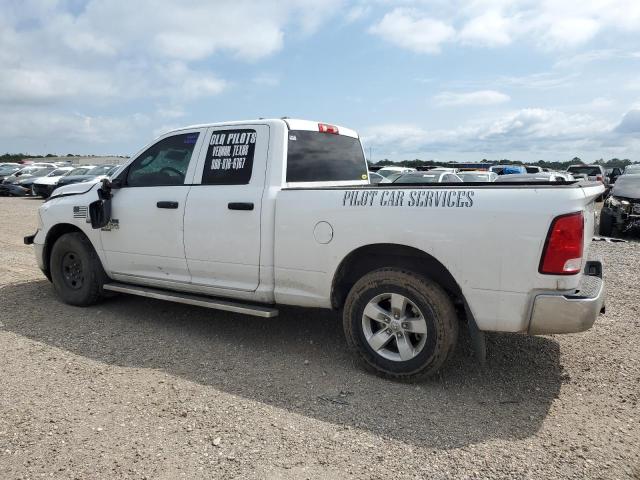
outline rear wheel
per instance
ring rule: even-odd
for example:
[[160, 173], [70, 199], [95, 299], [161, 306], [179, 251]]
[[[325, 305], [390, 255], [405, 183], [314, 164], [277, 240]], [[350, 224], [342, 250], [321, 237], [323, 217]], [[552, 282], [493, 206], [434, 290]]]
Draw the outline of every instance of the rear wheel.
[[452, 302], [442, 288], [431, 280], [414, 272], [393, 268], [384, 268], [365, 275], [353, 286], [346, 300], [343, 315], [343, 325], [348, 344], [368, 369], [382, 376], [405, 380], [414, 380], [429, 376], [437, 372], [453, 352], [457, 341], [458, 321]]
[[78, 232], [62, 235], [55, 243], [51, 252], [50, 269], [53, 285], [58, 296], [66, 303], [79, 306], [87, 306], [95, 303], [103, 297], [103, 292], [102, 288], [107, 278], [100, 261], [92, 245], [85, 235]]

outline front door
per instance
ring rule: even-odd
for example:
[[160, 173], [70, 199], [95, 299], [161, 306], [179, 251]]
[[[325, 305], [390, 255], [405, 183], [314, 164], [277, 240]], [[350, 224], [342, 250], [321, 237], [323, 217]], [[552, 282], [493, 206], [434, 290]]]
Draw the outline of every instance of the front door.
[[209, 128], [201, 157], [195, 176], [194, 183], [188, 195], [184, 220], [185, 246], [188, 267], [194, 284], [224, 289], [253, 291], [258, 287], [260, 271], [259, 266], [260, 261], [262, 197], [264, 189], [269, 139], [269, 126], [252, 124], [240, 126]]
[[185, 283], [190, 281], [184, 251], [183, 220], [187, 195], [194, 173], [200, 147], [203, 142], [205, 129], [194, 129], [167, 135], [140, 154], [117, 177], [122, 183], [122, 187], [113, 190], [111, 222], [101, 233], [102, 245], [106, 255], [108, 270], [118, 278], [125, 281], [156, 280]]

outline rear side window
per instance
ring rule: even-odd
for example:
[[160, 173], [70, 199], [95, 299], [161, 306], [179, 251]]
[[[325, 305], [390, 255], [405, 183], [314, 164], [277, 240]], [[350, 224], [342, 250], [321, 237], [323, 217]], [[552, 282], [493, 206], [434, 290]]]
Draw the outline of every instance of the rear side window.
[[354, 181], [367, 179], [367, 169], [361, 145], [359, 139], [343, 135], [297, 130], [289, 131], [286, 182]]
[[128, 169], [127, 180], [127, 186], [138, 187], [179, 185], [183, 184], [192, 153], [198, 138], [199, 133], [188, 133], [168, 137], [156, 143], [135, 159]]

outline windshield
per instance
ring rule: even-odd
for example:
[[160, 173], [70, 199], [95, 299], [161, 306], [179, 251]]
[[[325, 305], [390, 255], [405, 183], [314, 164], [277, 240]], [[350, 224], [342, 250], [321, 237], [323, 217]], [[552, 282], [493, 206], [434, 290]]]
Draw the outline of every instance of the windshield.
[[286, 182], [356, 181], [366, 180], [368, 171], [360, 142], [358, 138], [342, 135], [300, 130], [289, 131]]
[[114, 166], [106, 173], [106, 175], [111, 177], [112, 175], [116, 173], [116, 172], [120, 166], [118, 165]]
[[636, 173], [640, 173], [640, 165], [630, 165], [625, 168], [624, 173], [627, 174]]
[[61, 176], [65, 174], [70, 170], [67, 169], [56, 169], [51, 172], [47, 175], [52, 177], [55, 176]]
[[115, 166], [111, 165], [102, 165], [93, 168], [88, 171], [86, 175], [93, 175], [97, 176], [101, 175], [105, 175]]
[[408, 174], [406, 175], [402, 175], [395, 179], [393, 183], [437, 183], [439, 175], [426, 175], [428, 174], [422, 175]]
[[20, 167], [12, 166], [7, 166], [3, 167], [0, 167], [0, 174], [5, 174], [12, 173], [20, 169]]
[[89, 168], [85, 167], [79, 167], [81, 168], [76, 168], [68, 172], [66, 175], [67, 176], [85, 175], [89, 170]]
[[26, 174], [28, 175], [32, 174], [40, 169], [39, 167], [27, 167], [20, 170], [19, 171], [20, 175], [24, 175]]
[[594, 176], [601, 175], [601, 171], [599, 167], [581, 166], [572, 166], [574, 167], [569, 167], [568, 172], [579, 174], [584, 174], [588, 176]]
[[43, 169], [38, 169], [31, 173], [32, 176], [34, 177], [38, 177], [47, 176], [51, 171], [51, 169], [45, 168], [41, 168]]

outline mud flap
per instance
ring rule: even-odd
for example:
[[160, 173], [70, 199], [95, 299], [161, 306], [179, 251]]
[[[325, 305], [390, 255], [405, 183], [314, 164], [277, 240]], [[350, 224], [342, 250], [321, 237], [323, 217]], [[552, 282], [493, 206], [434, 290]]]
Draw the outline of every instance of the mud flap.
[[466, 317], [467, 317], [468, 328], [474, 353], [478, 361], [482, 365], [486, 365], [486, 360], [487, 352], [485, 335], [483, 331], [479, 330], [472, 313], [465, 300], [464, 304]]

